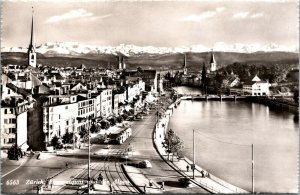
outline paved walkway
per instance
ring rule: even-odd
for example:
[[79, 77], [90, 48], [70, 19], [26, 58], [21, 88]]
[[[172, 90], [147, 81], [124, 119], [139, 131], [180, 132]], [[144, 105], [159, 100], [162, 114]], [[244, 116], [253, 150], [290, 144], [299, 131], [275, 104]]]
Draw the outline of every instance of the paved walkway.
[[136, 187], [140, 189], [138, 190], [142, 193], [150, 193], [155, 194], [162, 193], [162, 190], [160, 190], [160, 185], [153, 181], [152, 182], [152, 186], [148, 185], [150, 184], [150, 180], [138, 169], [132, 166], [127, 166], [125, 165], [123, 166], [125, 174], [129, 177], [131, 181], [135, 186]]
[[[161, 119], [156, 126], [156, 129], [154, 135], [154, 142], [158, 151], [162, 157], [168, 164], [183, 175], [191, 178], [193, 177], [193, 173], [191, 169], [190, 168], [188, 172], [187, 170], [187, 166], [191, 167], [193, 163], [189, 159], [185, 158], [181, 159], [177, 159], [177, 157], [174, 157], [174, 161], [172, 162], [168, 159], [168, 155], [163, 147], [162, 143], [164, 140], [165, 132], [168, 125], [169, 120], [169, 116], [171, 116], [171, 113], [167, 113], [165, 118]], [[193, 179], [194, 182], [199, 185], [213, 193], [249, 193], [249, 192], [228, 183], [220, 179], [215, 176], [210, 174], [199, 166], [196, 165], [195, 174], [195, 179]], [[171, 155], [170, 154], [170, 159], [172, 159]]]

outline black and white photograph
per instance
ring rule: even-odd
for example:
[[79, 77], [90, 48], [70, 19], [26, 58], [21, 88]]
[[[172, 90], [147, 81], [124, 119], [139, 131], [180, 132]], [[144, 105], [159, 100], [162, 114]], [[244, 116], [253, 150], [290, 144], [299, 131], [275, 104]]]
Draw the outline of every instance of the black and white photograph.
[[1, 194], [261, 194], [295, 194], [299, 191], [299, 0], [51, 0], [2, 0], [1, 5], [1, 110], [0, 118], [1, 130]]

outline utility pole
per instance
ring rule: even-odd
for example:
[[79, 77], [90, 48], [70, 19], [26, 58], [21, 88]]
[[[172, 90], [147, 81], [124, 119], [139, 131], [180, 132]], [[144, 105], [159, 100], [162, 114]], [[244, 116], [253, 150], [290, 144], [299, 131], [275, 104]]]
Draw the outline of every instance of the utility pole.
[[193, 163], [192, 167], [193, 171], [193, 179], [195, 179], [195, 131], [193, 128]]
[[89, 129], [88, 127], [88, 194], [90, 194], [90, 125], [88, 125]]
[[254, 195], [254, 146], [252, 143], [252, 192]]

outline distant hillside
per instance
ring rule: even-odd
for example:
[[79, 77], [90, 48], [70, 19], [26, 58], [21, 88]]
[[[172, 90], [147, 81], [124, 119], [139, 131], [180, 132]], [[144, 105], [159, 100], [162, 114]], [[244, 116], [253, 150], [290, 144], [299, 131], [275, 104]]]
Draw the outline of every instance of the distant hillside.
[[[274, 64], [293, 64], [297, 66], [299, 62], [298, 54], [289, 52], [266, 52], [246, 53], [224, 52], [214, 52], [215, 58], [219, 67], [223, 67], [236, 62], [258, 65], [264, 65], [268, 66]], [[38, 53], [38, 64], [61, 67], [74, 66], [79, 66], [80, 64], [84, 64], [88, 67], [98, 67], [107, 68], [109, 65], [114, 68], [118, 68], [118, 57], [112, 54], [85, 54], [73, 56], [71, 55], [52, 55], [48, 53], [47, 56]], [[169, 69], [178, 69], [182, 67], [184, 62], [184, 54], [177, 53], [173, 54], [143, 54], [125, 57], [125, 61], [128, 69], [134, 69], [140, 66], [146, 69], [152, 68], [153, 69], [160, 69], [164, 70]], [[208, 65], [210, 58], [210, 52], [205, 52], [201, 53], [187, 53], [187, 68], [192, 71], [200, 71], [203, 64]], [[27, 54], [18, 52], [3, 52], [1, 55], [1, 65], [14, 64], [27, 64]]]

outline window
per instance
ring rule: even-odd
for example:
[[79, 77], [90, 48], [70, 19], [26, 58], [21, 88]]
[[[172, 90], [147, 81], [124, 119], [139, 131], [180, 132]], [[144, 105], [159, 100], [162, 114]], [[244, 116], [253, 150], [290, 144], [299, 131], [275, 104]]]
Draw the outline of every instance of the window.
[[32, 60], [34, 60], [34, 54], [32, 54], [31, 57]]
[[68, 126], [69, 125], [69, 121], [66, 121], [66, 125]]
[[16, 119], [12, 118], [10, 119], [9, 120], [9, 124], [15, 124], [16, 123]]
[[12, 115], [14, 112], [14, 111], [11, 107], [10, 112]]
[[16, 129], [14, 128], [9, 128], [9, 133], [16, 133]]
[[7, 143], [15, 143], [15, 138], [9, 138], [9, 142]]
[[10, 94], [10, 89], [8, 89], [8, 94]]
[[4, 114], [7, 114], [7, 109], [4, 109]]

